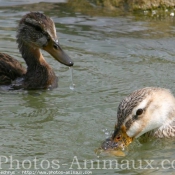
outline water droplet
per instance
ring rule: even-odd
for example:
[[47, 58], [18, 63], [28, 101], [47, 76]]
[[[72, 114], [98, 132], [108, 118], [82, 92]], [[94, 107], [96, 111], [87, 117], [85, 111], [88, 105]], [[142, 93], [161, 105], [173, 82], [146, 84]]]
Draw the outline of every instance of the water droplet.
[[105, 132], [105, 129], [102, 129], [102, 132]]
[[105, 135], [108, 136], [109, 134], [108, 130], [107, 132], [106, 130]]
[[76, 89], [75, 88], [75, 84], [72, 84], [68, 87], [72, 90]]
[[102, 131], [105, 133], [105, 132], [109, 130], [107, 129], [103, 129]]
[[71, 67], [69, 67], [71, 75], [71, 83], [69, 87], [71, 90], [75, 90], [75, 84], [73, 82], [73, 68]]
[[104, 133], [106, 138], [108, 138], [111, 134], [110, 130], [109, 132], [108, 129], [104, 129], [102, 130]]

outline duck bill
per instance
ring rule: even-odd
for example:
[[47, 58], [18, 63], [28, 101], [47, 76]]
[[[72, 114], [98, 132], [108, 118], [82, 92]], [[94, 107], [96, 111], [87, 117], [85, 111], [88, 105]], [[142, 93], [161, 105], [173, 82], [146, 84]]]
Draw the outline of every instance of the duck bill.
[[133, 140], [133, 138], [132, 138], [127, 135], [125, 127], [123, 127], [120, 129], [116, 128], [114, 132], [112, 137], [107, 139], [103, 142], [101, 147], [103, 148], [101, 149], [108, 150], [124, 150]]
[[123, 149], [127, 147], [131, 142], [132, 144], [133, 138], [128, 136], [126, 132], [126, 128], [124, 127], [120, 127], [122, 128], [118, 131], [120, 132], [115, 132], [117, 133], [116, 135], [114, 130], [114, 135], [112, 136], [113, 140], [113, 142], [118, 143], [119, 143], [119, 146]]
[[46, 51], [53, 57], [58, 61], [63, 64], [70, 67], [70, 66], [74, 66], [72, 65], [74, 64], [72, 60], [62, 49], [58, 42], [52, 41], [52, 40], [47, 44], [49, 45], [44, 46], [43, 49], [44, 50]]

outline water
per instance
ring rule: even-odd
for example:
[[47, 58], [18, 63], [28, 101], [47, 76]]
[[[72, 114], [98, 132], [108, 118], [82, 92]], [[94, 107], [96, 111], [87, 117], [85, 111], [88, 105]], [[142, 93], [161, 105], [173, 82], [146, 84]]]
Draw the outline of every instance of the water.
[[73, 81], [73, 68], [71, 67], [69, 67], [70, 71], [71, 81], [71, 83], [69, 87], [72, 91], [73, 90], [75, 89], [75, 85]]
[[[147, 86], [158, 86], [171, 89], [175, 95], [174, 77], [175, 57], [174, 45], [175, 40], [174, 35], [175, 31], [174, 18], [170, 16], [166, 19], [154, 16], [150, 17], [137, 15], [133, 16], [129, 14], [118, 16], [110, 13], [104, 14], [106, 11], [81, 9], [76, 6], [70, 6], [64, 3], [36, 3], [24, 4], [22, 0], [17, 2], [10, 0], [8, 6], [3, 5], [7, 1], [1, 1], [0, 16], [0, 51], [7, 53], [19, 60], [25, 65], [24, 61], [18, 51], [15, 40], [17, 23], [23, 15], [32, 10], [41, 11], [52, 17], [55, 22], [60, 44], [66, 52], [74, 61], [73, 82], [71, 83], [70, 71], [66, 66], [62, 65], [55, 60], [47, 53], [43, 52], [45, 59], [53, 68], [56, 74], [59, 78], [59, 87], [53, 90], [26, 91], [22, 90], [16, 91], [8, 91], [0, 90], [0, 109], [1, 113], [0, 132], [0, 148], [2, 161], [8, 161], [8, 163], [0, 164], [3, 170], [9, 170], [9, 166], [13, 166], [11, 170], [16, 172], [16, 174], [22, 174], [22, 170], [36, 170], [36, 168], [47, 172], [55, 169], [66, 171], [74, 169], [78, 171], [85, 167], [85, 160], [90, 161], [94, 160], [94, 168], [99, 164], [99, 168], [92, 169], [90, 164], [87, 165], [88, 169], [93, 174], [163, 174], [174, 174], [173, 161], [175, 156], [174, 145], [174, 140], [165, 140], [162, 142], [158, 140], [154, 140], [138, 144], [137, 141], [130, 145], [128, 152], [125, 157], [117, 157], [110, 155], [106, 155], [100, 154], [99, 158], [94, 152], [113, 130], [116, 120], [117, 107], [119, 103], [126, 95], [130, 94], [133, 90]], [[104, 167], [104, 160], [115, 160], [112, 168]], [[15, 162], [9, 162], [13, 159], [19, 160], [19, 166], [18, 170]], [[140, 165], [139, 160], [143, 160], [143, 164], [146, 168], [139, 168]], [[76, 86], [74, 90], [69, 89], [70, 84], [75, 84]], [[153, 168], [149, 166], [145, 160], [152, 161]], [[136, 168], [133, 167], [132, 160], [134, 160]], [[160, 164], [164, 161], [164, 169]], [[57, 163], [53, 160], [59, 161], [59, 169]], [[80, 164], [75, 164], [77, 159]], [[106, 129], [106, 136], [103, 131]], [[128, 168], [126, 160], [129, 163]], [[87, 169], [82, 169], [83, 172]]]

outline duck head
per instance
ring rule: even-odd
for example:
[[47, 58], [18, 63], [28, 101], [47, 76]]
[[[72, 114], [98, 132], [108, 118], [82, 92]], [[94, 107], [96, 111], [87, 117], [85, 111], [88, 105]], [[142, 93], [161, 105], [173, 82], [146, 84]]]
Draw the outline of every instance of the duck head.
[[123, 100], [118, 106], [117, 119], [112, 137], [108, 139], [107, 143], [106, 145], [106, 141], [102, 143], [102, 148], [106, 147], [106, 149], [111, 148], [124, 148], [130, 144], [134, 139], [147, 134], [147, 136], [155, 136], [160, 138], [165, 137], [171, 137], [175, 136], [175, 99], [169, 90], [161, 88], [154, 88], [148, 87], [135, 91]]
[[17, 41], [19, 45], [19, 49], [21, 53], [25, 52], [26, 54], [27, 50], [23, 51], [24, 47], [23, 48], [24, 45], [35, 49], [42, 49], [46, 51], [51, 55], [58, 61], [63, 64], [67, 66], [73, 66], [73, 62], [69, 56], [63, 51], [58, 41], [58, 39], [56, 33], [55, 25], [52, 19], [39, 12], [32, 12], [28, 14], [27, 14], [20, 20], [17, 32]]

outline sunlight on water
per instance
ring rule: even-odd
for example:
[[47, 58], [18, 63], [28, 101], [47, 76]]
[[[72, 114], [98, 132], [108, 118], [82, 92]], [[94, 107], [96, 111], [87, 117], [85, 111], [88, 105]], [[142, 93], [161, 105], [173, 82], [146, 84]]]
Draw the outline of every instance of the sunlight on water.
[[71, 76], [71, 83], [69, 87], [71, 90], [75, 90], [75, 85], [73, 81], [73, 68], [71, 67], [69, 67]]

